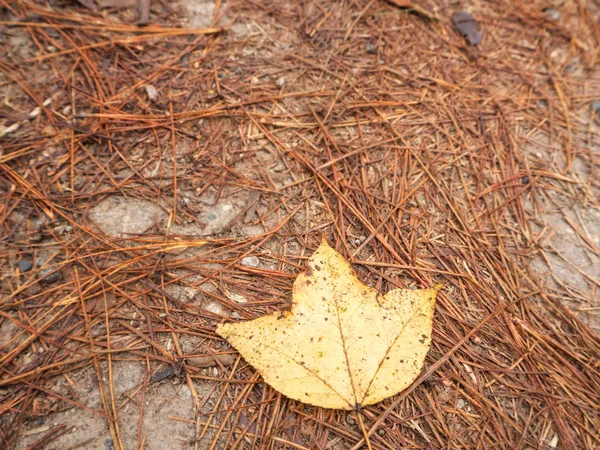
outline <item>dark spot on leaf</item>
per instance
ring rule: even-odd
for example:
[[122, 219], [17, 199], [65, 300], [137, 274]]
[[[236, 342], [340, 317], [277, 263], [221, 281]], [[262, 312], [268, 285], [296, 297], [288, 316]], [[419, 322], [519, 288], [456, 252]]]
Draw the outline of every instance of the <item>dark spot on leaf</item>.
[[321, 269], [322, 268], [318, 265], [315, 265], [315, 270], [320, 271]]

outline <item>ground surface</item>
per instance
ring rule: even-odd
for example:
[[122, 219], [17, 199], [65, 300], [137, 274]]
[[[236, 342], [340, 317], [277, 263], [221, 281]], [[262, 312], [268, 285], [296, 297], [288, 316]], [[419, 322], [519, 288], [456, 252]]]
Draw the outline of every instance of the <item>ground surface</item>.
[[[136, 8], [89, 9], [74, 1], [0, 2], [0, 410], [0, 448], [172, 449], [211, 448], [336, 449], [367, 448], [355, 414], [310, 407], [284, 398], [261, 382], [259, 375], [213, 332], [220, 320], [248, 319], [288, 307], [293, 280], [323, 236], [352, 262], [360, 279], [384, 292], [396, 287], [426, 287], [445, 282], [434, 320], [433, 344], [422, 376], [409, 391], [362, 411], [373, 449], [419, 448], [593, 449], [600, 447], [600, 301], [600, 201], [598, 153], [600, 142], [600, 6], [591, 2], [450, 2], [414, 1], [426, 13], [398, 8], [385, 1], [294, 1], [154, 2], [148, 27], [136, 27]], [[466, 9], [482, 24], [483, 42], [473, 47], [452, 27], [451, 14]]]

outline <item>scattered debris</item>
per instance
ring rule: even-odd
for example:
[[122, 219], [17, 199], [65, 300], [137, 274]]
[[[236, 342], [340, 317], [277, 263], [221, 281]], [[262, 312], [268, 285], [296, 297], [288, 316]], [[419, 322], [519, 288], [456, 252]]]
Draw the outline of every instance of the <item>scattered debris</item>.
[[203, 236], [214, 235], [227, 232], [235, 223], [238, 218], [241, 220], [240, 214], [244, 209], [243, 199], [231, 197], [231, 198], [221, 200], [213, 205], [208, 205], [204, 207], [202, 212], [198, 216], [198, 220], [205, 226], [202, 232]]
[[240, 303], [245, 303], [249, 300], [248, 299], [240, 294], [233, 292], [229, 291], [225, 291], [226, 296], [231, 300], [239, 304]]
[[[0, 326], [0, 348], [5, 347], [11, 341], [17, 330], [17, 326], [14, 321], [7, 317], [8, 318], [4, 318], [2, 323]], [[9, 349], [5, 348], [2, 350], [7, 351], [11, 349]]]
[[221, 304], [215, 301], [211, 301], [208, 305], [204, 307], [204, 309], [212, 313], [220, 316], [224, 316], [225, 314], [225, 310]]
[[10, 134], [19, 129], [19, 127], [24, 123], [22, 122], [16, 122], [11, 125], [7, 127], [1, 126], [0, 127], [0, 138], [1, 138]]
[[210, 355], [202, 356], [190, 357], [186, 358], [186, 362], [191, 365], [198, 368], [205, 368], [217, 366], [219, 362], [224, 366], [230, 366], [234, 364], [237, 359], [235, 355], [231, 354], [214, 354], [214, 357]]
[[150, 100], [155, 102], [158, 97], [158, 90], [152, 85], [145, 85], [144, 87], [147, 95]]
[[463, 11], [452, 13], [452, 22], [461, 35], [472, 45], [477, 45], [481, 43], [482, 39], [482, 33], [480, 25], [472, 16], [470, 13]]
[[548, 7], [549, 8], [545, 8], [542, 10], [545, 15], [549, 18], [556, 21], [560, 19], [561, 15], [559, 11], [558, 10], [554, 8]]
[[62, 279], [62, 275], [59, 269], [53, 267], [49, 267], [40, 270], [37, 275], [41, 282], [47, 284], [51, 284], [56, 282]]
[[150, 380], [153, 383], [159, 382], [168, 379], [172, 378], [179, 375], [181, 371], [181, 362], [174, 364], [167, 364], [155, 372], [151, 375]]

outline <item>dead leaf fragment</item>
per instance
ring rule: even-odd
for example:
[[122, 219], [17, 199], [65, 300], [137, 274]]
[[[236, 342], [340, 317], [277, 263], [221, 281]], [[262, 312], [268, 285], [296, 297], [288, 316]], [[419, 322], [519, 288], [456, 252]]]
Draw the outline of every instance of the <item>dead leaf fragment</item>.
[[278, 391], [291, 398], [317, 406], [349, 410], [376, 403], [401, 391], [410, 385], [419, 374], [431, 341], [432, 321], [437, 293], [442, 286], [421, 290], [395, 289], [383, 295], [359, 281], [348, 262], [324, 241], [309, 259], [307, 271], [297, 277], [293, 287], [293, 305], [291, 311], [282, 314], [277, 312], [255, 320], [234, 324], [220, 324], [216, 331], [240, 352], [243, 357], [260, 372], [266, 382]]
[[236, 360], [235, 356], [230, 354], [215, 354], [215, 356], [218, 360], [218, 363], [211, 355], [186, 358], [187, 363], [194, 367], [201, 368], [205, 368], [210, 367], [217, 366], [219, 361], [223, 366], [229, 366], [234, 364]]
[[482, 34], [480, 24], [468, 12], [462, 11], [452, 13], [452, 21], [455, 27], [464, 38], [472, 45], [477, 45], [481, 43], [482, 39]]

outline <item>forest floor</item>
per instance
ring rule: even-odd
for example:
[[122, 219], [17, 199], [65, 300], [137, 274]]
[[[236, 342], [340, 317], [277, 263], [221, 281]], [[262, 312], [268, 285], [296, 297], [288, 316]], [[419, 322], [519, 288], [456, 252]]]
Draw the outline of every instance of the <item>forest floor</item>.
[[[385, 449], [600, 449], [600, 29], [600, 4], [591, 2], [467, 2], [414, 1], [409, 9], [392, 0], [318, 1], [234, 0], [152, 1], [148, 25], [139, 27], [135, 0], [0, 1], [0, 449], [362, 449]], [[432, 347], [422, 372], [439, 363], [429, 376], [422, 375], [407, 392], [363, 409], [365, 431], [358, 426], [356, 413], [315, 408], [286, 398], [263, 383], [258, 373], [214, 332], [223, 320], [247, 320], [289, 307], [293, 281], [323, 237], [352, 263], [361, 281], [384, 292], [397, 287], [430, 287], [444, 282], [434, 318]], [[453, 12], [469, 11], [481, 27], [481, 44], [473, 32], [464, 38], [452, 22]]]

